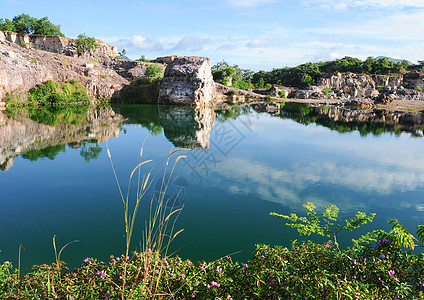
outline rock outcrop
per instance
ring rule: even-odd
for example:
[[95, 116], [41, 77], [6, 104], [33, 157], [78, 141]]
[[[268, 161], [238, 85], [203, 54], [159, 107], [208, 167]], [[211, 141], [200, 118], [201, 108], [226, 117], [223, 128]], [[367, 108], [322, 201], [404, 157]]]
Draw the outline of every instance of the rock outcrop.
[[160, 86], [158, 101], [159, 104], [178, 104], [194, 106], [199, 108], [209, 106], [212, 99], [214, 99], [216, 94], [215, 87], [215, 83], [212, 76], [210, 58], [193, 56], [191, 57], [180, 57], [176, 58], [166, 67], [163, 79]]
[[[63, 54], [71, 56], [78, 56], [76, 40], [64, 37], [57, 36], [31, 35], [9, 31], [0, 32], [0, 41], [2, 40], [2, 36], [8, 41], [25, 47], [48, 51], [54, 53]], [[109, 45], [100, 40], [95, 40], [99, 47], [96, 51], [90, 53], [90, 56], [95, 58], [101, 61], [110, 58], [114, 58], [118, 56], [118, 51], [117, 47]]]

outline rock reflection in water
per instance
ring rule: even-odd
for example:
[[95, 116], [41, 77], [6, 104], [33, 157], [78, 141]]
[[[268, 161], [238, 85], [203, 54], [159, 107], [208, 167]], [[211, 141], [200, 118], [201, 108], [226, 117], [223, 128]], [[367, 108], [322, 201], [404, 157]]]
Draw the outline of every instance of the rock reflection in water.
[[[58, 153], [67, 144], [75, 148], [78, 145], [84, 144], [84, 158], [88, 157], [86, 151], [95, 152], [96, 149], [88, 149], [83, 141], [89, 141], [93, 143], [99, 143], [119, 134], [119, 130], [124, 120], [122, 116], [116, 113], [110, 108], [99, 108], [89, 110], [81, 111], [77, 114], [72, 114], [66, 113], [49, 115], [49, 122], [44, 122], [38, 118], [41, 114], [36, 117], [34, 122], [34, 116], [31, 112], [24, 110], [15, 112], [13, 118], [9, 118], [4, 112], [0, 112], [0, 170], [8, 170], [13, 164], [15, 157], [27, 153], [29, 158], [41, 155], [44, 157], [50, 157], [48, 153]], [[58, 115], [67, 116], [67, 120], [59, 118], [58, 123], [51, 124], [51, 117], [56, 118]], [[72, 115], [71, 119], [68, 117]], [[63, 146], [58, 148], [59, 145]]]
[[193, 149], [205, 149], [209, 148], [210, 136], [214, 123], [215, 117], [215, 113], [211, 108], [196, 109], [192, 107], [172, 106], [158, 106], [160, 122], [164, 130], [165, 136], [177, 147]]
[[300, 103], [288, 103], [283, 104], [280, 114], [281, 119], [288, 118], [305, 125], [312, 123], [319, 124], [341, 133], [357, 131], [363, 136], [370, 134], [379, 135], [385, 132], [392, 132], [399, 134], [404, 131], [409, 132], [415, 137], [424, 137], [424, 113], [414, 112], [388, 111], [373, 109], [357, 109], [345, 107], [320, 105], [322, 106], [316, 106]]

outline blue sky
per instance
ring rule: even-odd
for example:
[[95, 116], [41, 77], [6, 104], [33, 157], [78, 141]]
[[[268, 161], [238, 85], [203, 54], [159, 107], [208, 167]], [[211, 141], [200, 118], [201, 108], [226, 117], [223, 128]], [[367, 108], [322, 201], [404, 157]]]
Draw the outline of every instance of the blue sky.
[[136, 59], [143, 55], [150, 59], [168, 55], [194, 55], [211, 57], [213, 64], [222, 60], [238, 65], [243, 68], [270, 70], [274, 68], [297, 65], [302, 63], [322, 61], [351, 56], [363, 59], [369, 56], [384, 56], [407, 59], [415, 63], [419, 60], [424, 60], [424, 0], [219, 0], [157, 0], [153, 1], [139, 0], [115, 1], [85, 0], [62, 1], [52, 0], [0, 0], [0, 18], [11, 18], [24, 12], [38, 18], [46, 16], [55, 24], [60, 24], [63, 34], [74, 39], [81, 32], [126, 50], [129, 58]]

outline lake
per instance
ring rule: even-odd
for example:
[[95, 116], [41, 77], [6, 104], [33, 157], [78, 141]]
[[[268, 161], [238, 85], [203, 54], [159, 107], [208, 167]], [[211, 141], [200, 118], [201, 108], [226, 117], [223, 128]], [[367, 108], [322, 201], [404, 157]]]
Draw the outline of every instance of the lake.
[[[107, 260], [110, 254], [119, 255], [125, 251], [123, 206], [107, 152], [108, 148], [125, 194], [130, 173], [140, 160], [140, 150], [143, 144], [143, 160], [154, 160], [142, 167], [143, 174], [160, 171], [170, 152], [182, 148], [191, 148], [172, 156], [170, 167], [179, 155], [187, 155], [176, 164], [169, 190], [177, 199], [176, 205], [183, 208], [176, 223], [176, 230], [185, 229], [172, 243], [171, 252], [193, 260], [214, 260], [232, 253], [234, 260], [243, 261], [248, 259], [256, 243], [289, 245], [291, 241], [299, 238], [295, 230], [285, 227], [282, 219], [269, 216], [270, 212], [304, 214], [302, 206], [306, 201], [314, 202], [320, 212], [326, 205], [335, 204], [340, 208], [340, 221], [351, 217], [358, 211], [377, 214], [373, 222], [354, 232], [339, 237], [343, 246], [349, 245], [352, 237], [377, 228], [389, 229], [388, 221], [397, 217], [415, 234], [414, 226], [424, 222], [424, 143], [422, 127], [392, 125], [388, 122], [369, 123], [345, 122], [313, 114], [307, 105], [287, 105], [274, 114], [255, 111], [250, 105], [215, 112], [211, 110], [197, 111], [191, 108], [156, 106], [116, 106], [92, 110], [80, 108], [51, 111], [19, 111], [0, 115], [0, 261], [10, 260], [17, 267], [19, 245], [22, 245], [21, 262], [26, 272], [34, 264], [54, 262], [52, 239], [54, 235], [59, 249], [70, 241], [79, 240], [63, 249], [61, 258], [72, 266], [78, 266], [86, 256]], [[140, 209], [133, 239], [133, 249], [139, 249], [142, 242], [142, 233], [150, 202], [160, 187], [160, 175], [154, 179]], [[324, 107], [321, 112], [347, 115], [333, 107]]]

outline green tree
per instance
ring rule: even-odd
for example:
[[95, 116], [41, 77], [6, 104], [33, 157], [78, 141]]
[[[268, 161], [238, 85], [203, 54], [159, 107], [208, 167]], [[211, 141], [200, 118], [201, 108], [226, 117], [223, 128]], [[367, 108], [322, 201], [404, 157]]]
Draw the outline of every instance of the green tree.
[[123, 48], [121, 52], [118, 52], [119, 57], [122, 59], [124, 59], [124, 58], [126, 54], [126, 50], [124, 49]]
[[8, 19], [2, 19], [1, 17], [0, 22], [0, 30], [3, 31], [11, 31], [16, 32], [16, 29], [12, 21]]
[[94, 53], [99, 47], [99, 46], [96, 42], [95, 38], [93, 37], [89, 37], [84, 34], [79, 34], [77, 39], [76, 42], [78, 51], [80, 55], [86, 52], [92, 50]]
[[0, 30], [6, 30], [13, 31], [18, 33], [33, 34], [47, 35], [54, 36], [64, 36], [60, 31], [60, 25], [55, 25], [50, 22], [47, 17], [39, 19], [32, 17], [27, 14], [22, 14], [18, 16], [15, 16], [12, 20], [6, 19], [0, 19]]

